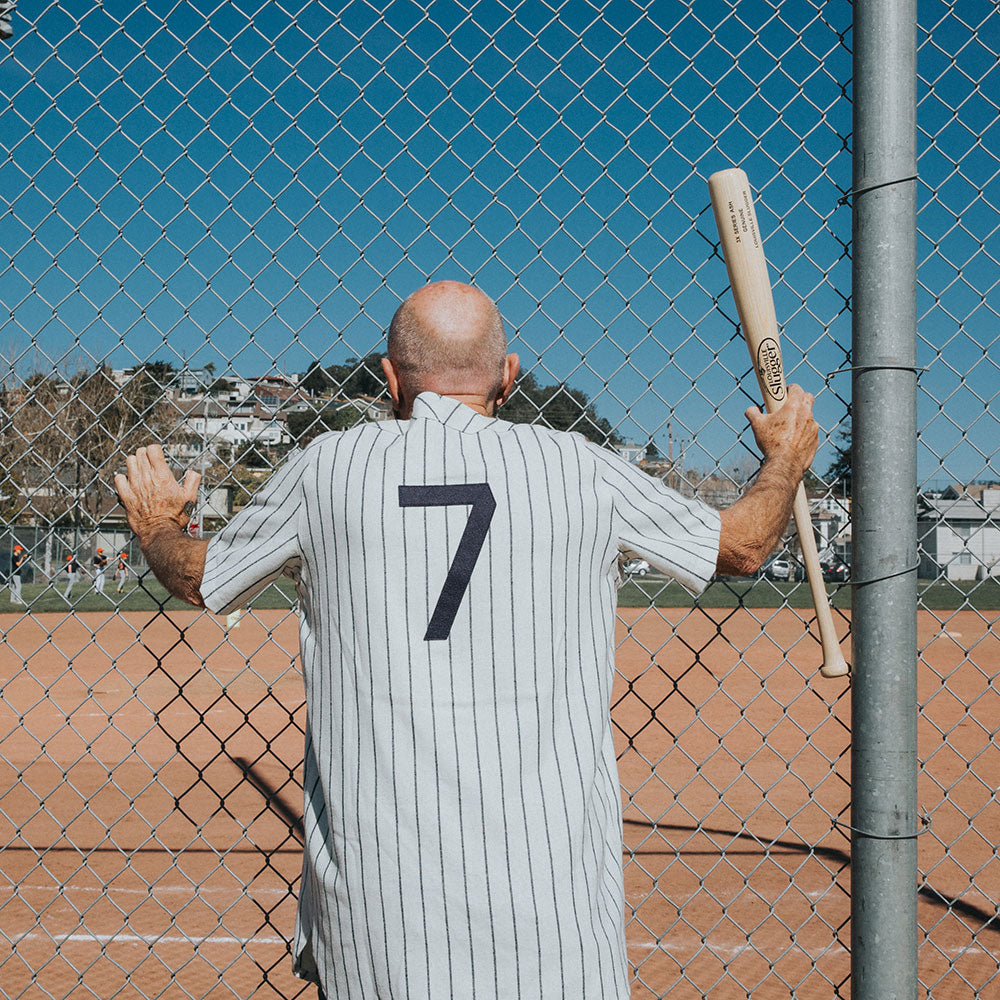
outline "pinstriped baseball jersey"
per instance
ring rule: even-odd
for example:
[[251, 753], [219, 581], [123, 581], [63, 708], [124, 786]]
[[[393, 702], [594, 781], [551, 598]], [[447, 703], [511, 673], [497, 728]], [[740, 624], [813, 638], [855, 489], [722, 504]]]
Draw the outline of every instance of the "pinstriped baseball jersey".
[[715, 568], [720, 516], [702, 503], [682, 498], [625, 461], [575, 435], [484, 417], [455, 400], [423, 392], [409, 421], [373, 423], [320, 437], [277, 472], [262, 491], [209, 543], [202, 595], [213, 612], [238, 608], [282, 572], [297, 579], [301, 611], [300, 635], [308, 717], [305, 753], [305, 857], [294, 949], [297, 974], [321, 982], [329, 998], [594, 998], [627, 998], [630, 990], [625, 956], [619, 785], [610, 719], [618, 550], [630, 549], [693, 589], [702, 589]]

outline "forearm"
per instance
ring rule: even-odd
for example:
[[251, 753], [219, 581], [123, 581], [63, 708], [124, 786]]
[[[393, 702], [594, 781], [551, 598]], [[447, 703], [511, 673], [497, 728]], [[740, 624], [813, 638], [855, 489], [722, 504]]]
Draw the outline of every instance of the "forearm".
[[200, 590], [205, 566], [207, 542], [192, 538], [174, 521], [165, 520], [143, 531], [139, 539], [143, 553], [153, 573], [163, 586], [174, 596], [198, 607], [205, 607]]
[[773, 457], [764, 462], [753, 486], [732, 506], [720, 512], [722, 521], [717, 572], [728, 575], [751, 575], [759, 569], [782, 537], [791, 516], [795, 497], [802, 474], [799, 466], [787, 458]]

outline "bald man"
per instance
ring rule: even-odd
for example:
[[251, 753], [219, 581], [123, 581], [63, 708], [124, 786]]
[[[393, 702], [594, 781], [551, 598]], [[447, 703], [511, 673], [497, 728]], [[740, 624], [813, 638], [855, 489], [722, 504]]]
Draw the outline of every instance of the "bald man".
[[628, 998], [619, 786], [609, 713], [619, 552], [629, 550], [697, 592], [715, 572], [753, 573], [776, 544], [789, 519], [796, 488], [818, 445], [811, 398], [793, 386], [781, 412], [747, 414], [764, 459], [757, 481], [734, 506], [721, 513], [677, 494], [622, 459], [575, 434], [506, 422], [496, 415], [514, 386], [519, 360], [507, 352], [503, 323], [493, 301], [471, 286], [443, 281], [420, 288], [403, 303], [391, 322], [384, 371], [398, 419], [325, 434], [290, 459], [208, 545], [184, 532], [198, 489], [194, 472], [177, 484], [157, 445], [137, 451], [115, 483], [150, 567], [172, 594], [221, 614], [243, 606], [283, 572], [296, 580], [308, 720], [305, 743], [304, 862], [293, 953], [295, 971], [333, 998]]

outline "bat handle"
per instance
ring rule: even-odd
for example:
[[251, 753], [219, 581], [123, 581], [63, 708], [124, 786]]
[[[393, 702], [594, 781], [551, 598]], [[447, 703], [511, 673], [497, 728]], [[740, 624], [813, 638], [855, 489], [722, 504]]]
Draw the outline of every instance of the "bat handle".
[[839, 677], [849, 674], [849, 668], [841, 651], [834, 624], [830, 605], [822, 576], [804, 484], [800, 483], [797, 490], [794, 506], [794, 517], [799, 537], [803, 560], [815, 608], [823, 653], [823, 663], [820, 673], [825, 677]]

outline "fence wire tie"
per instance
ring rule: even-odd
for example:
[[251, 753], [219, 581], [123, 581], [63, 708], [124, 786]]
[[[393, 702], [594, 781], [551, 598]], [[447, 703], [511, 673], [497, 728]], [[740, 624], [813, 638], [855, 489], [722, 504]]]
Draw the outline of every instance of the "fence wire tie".
[[898, 571], [875, 577], [864, 580], [854, 581], [846, 581], [844, 586], [859, 587], [876, 583], [902, 576], [919, 570], [920, 562], [919, 562]]
[[919, 819], [922, 828], [912, 833], [894, 834], [881, 834], [859, 828], [831, 816], [832, 828], [840, 827], [866, 837], [882, 840], [904, 840], [915, 839], [921, 835], [931, 831], [933, 827], [933, 820], [924, 808]]
[[926, 366], [882, 364], [876, 365], [869, 365], [847, 366], [833, 370], [828, 373], [828, 377], [845, 372], [893, 371], [907, 371], [915, 373], [918, 380], [921, 374], [928, 370]]
[[838, 201], [839, 206], [845, 205], [852, 198], [884, 187], [912, 182], [918, 180], [918, 175], [912, 175], [907, 177], [886, 181], [856, 189], [851, 189], [842, 197]]

